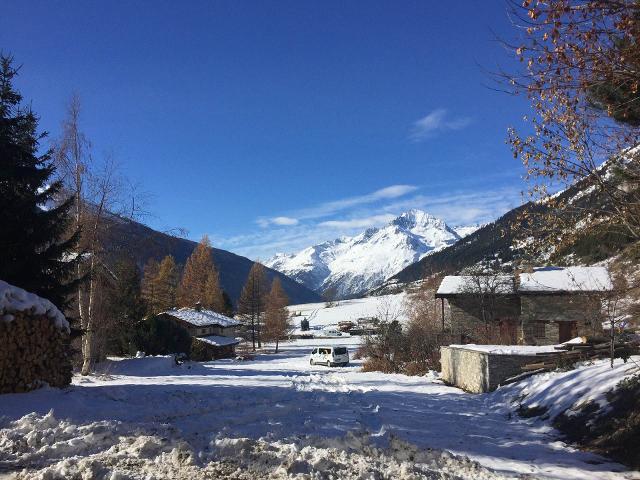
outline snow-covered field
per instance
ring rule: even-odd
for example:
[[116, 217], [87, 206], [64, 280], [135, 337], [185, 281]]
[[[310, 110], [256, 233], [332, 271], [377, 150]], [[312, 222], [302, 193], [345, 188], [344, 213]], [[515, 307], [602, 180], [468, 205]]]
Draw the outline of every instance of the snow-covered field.
[[[640, 478], [619, 465], [564, 444], [544, 420], [517, 418], [510, 400], [524, 391], [532, 395], [550, 386], [530, 379], [526, 383], [489, 394], [473, 395], [442, 384], [435, 374], [419, 377], [360, 372], [357, 360], [350, 367], [333, 369], [308, 365], [308, 353], [312, 347], [328, 343], [356, 347], [356, 336], [326, 340], [300, 340], [285, 345], [280, 354], [261, 354], [251, 361], [222, 361], [176, 365], [170, 357], [157, 357], [108, 361], [99, 376], [75, 377], [73, 385], [65, 390], [46, 389], [0, 397], [0, 472], [20, 478], [238, 478], [354, 478], [502, 479], [507, 478], [599, 479]], [[553, 382], [551, 373], [540, 382]]]
[[335, 302], [334, 306], [326, 308], [326, 302], [291, 305], [286, 308], [295, 316], [291, 318], [297, 334], [303, 317], [309, 320], [311, 333], [316, 332], [320, 333], [324, 330], [336, 330], [340, 321], [350, 321], [355, 322], [359, 318], [375, 317], [382, 318], [393, 318], [402, 322], [406, 320], [405, 307], [406, 294], [404, 293], [360, 298]]

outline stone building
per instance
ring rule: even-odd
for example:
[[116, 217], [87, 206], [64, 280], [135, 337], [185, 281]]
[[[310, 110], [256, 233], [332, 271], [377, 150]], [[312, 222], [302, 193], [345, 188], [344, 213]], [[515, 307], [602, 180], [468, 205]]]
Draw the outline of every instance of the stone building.
[[446, 276], [435, 294], [441, 300], [443, 320], [453, 333], [459, 333], [464, 342], [539, 345], [549, 345], [561, 343], [575, 337], [600, 332], [603, 319], [602, 300], [613, 288], [608, 271], [603, 267], [545, 267], [514, 275]]
[[162, 312], [158, 316], [172, 320], [186, 329], [193, 338], [195, 349], [198, 353], [198, 360], [206, 360], [231, 357], [235, 355], [235, 346], [241, 341], [237, 338], [240, 322], [216, 312], [197, 306], [193, 308], [182, 308]]

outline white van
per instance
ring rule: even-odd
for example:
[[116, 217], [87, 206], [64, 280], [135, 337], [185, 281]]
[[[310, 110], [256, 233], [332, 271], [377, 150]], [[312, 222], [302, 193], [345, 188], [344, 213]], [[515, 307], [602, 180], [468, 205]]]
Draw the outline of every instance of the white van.
[[329, 366], [345, 366], [349, 364], [349, 355], [346, 347], [338, 346], [327, 346], [323, 347], [318, 347], [313, 349], [310, 356], [310, 365], [321, 364]]

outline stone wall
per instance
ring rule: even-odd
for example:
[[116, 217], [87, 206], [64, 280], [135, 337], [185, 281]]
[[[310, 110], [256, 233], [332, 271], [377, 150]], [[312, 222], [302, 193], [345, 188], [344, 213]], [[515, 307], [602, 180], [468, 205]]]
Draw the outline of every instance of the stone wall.
[[508, 355], [483, 352], [449, 346], [450, 347], [441, 347], [441, 376], [445, 382], [472, 393], [481, 393], [494, 390], [507, 379], [521, 373], [521, 366], [539, 361], [542, 357], [533, 355]]
[[36, 315], [26, 312], [11, 312], [11, 321], [0, 321], [0, 338], [2, 342], [0, 349], [0, 393], [14, 393], [25, 392], [40, 387], [45, 383], [54, 387], [62, 387], [71, 383], [72, 369], [69, 347], [69, 335], [66, 330], [59, 329], [52, 320], [45, 315]]
[[601, 326], [603, 319], [600, 299], [595, 295], [522, 295], [521, 300], [521, 316], [523, 337], [526, 344], [537, 345], [550, 345], [559, 343], [559, 322], [576, 322], [576, 335], [583, 336], [601, 333]]
[[473, 393], [480, 393], [488, 391], [489, 387], [488, 368], [488, 362], [486, 353], [451, 347], [441, 347], [441, 374], [442, 378], [445, 382]]

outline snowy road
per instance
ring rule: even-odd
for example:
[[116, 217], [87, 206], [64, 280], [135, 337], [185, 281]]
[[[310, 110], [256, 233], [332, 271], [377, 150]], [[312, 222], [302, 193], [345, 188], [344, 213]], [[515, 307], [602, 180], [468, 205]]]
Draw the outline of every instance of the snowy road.
[[[247, 362], [224, 361], [176, 366], [167, 358], [148, 358], [109, 362], [102, 376], [75, 378], [73, 387], [63, 391], [51, 389], [0, 397], [0, 471], [29, 466], [36, 472], [50, 465], [49, 472], [73, 472], [80, 458], [93, 456], [92, 472], [100, 477], [99, 463], [119, 452], [128, 459], [149, 457], [157, 468], [158, 458], [182, 457], [175, 451], [195, 452], [195, 457], [179, 468], [198, 468], [223, 454], [238, 455], [272, 450], [291, 449], [300, 455], [299, 449], [307, 445], [317, 449], [335, 448], [340, 452], [361, 442], [366, 445], [349, 454], [349, 462], [371, 454], [368, 444], [392, 451], [389, 462], [400, 462], [399, 454], [413, 449], [395, 439], [407, 441], [419, 448], [404, 461], [416, 462], [434, 448], [439, 460], [422, 460], [451, 475], [443, 478], [507, 478], [529, 474], [528, 478], [597, 479], [639, 478], [621, 467], [597, 456], [577, 451], [558, 440], [555, 431], [541, 423], [517, 418], [503, 394], [471, 395], [441, 384], [435, 377], [412, 377], [360, 372], [357, 363], [347, 368], [332, 369], [308, 365], [308, 351], [321, 340], [301, 340], [285, 346], [282, 354], [261, 355]], [[443, 463], [442, 449], [481, 463], [483, 470], [453, 458]], [[244, 437], [265, 442], [232, 447], [226, 439]], [[168, 442], [164, 447], [149, 441], [133, 445], [143, 436]], [[285, 469], [290, 476], [296, 472], [297, 459]], [[350, 345], [354, 340], [346, 338], [334, 342]], [[401, 478], [400, 472], [381, 478]], [[328, 454], [313, 450], [318, 458]], [[36, 415], [17, 421], [33, 411]], [[64, 458], [75, 456], [72, 465]], [[54, 416], [44, 417], [51, 408]]]

